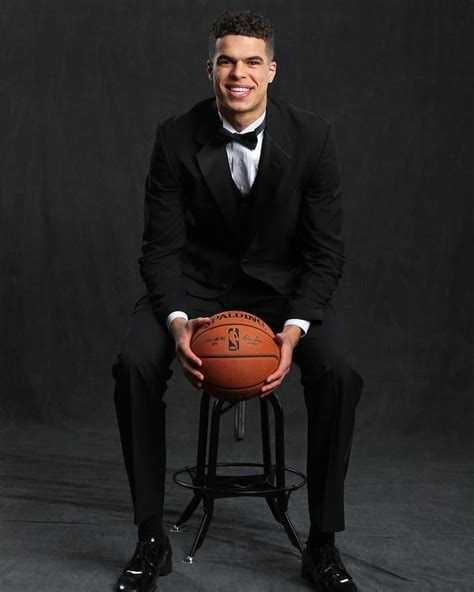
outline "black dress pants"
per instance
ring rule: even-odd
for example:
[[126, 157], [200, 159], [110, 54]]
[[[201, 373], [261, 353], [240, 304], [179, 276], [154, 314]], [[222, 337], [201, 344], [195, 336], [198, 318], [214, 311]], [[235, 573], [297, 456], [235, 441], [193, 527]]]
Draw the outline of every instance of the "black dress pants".
[[[363, 384], [361, 377], [347, 364], [340, 352], [340, 337], [335, 313], [330, 306], [324, 312], [323, 324], [313, 323], [308, 332], [299, 342], [293, 353], [293, 361], [300, 367], [307, 417], [307, 478], [308, 502], [311, 527], [321, 532], [335, 532], [344, 530], [344, 482], [349, 461], [356, 407], [360, 398]], [[165, 419], [166, 405], [163, 398], [171, 373], [170, 366], [175, 356], [173, 339], [165, 326], [157, 321], [149, 296], [143, 296], [135, 306], [114, 369], [116, 381], [114, 397], [123, 454], [134, 507], [134, 522], [138, 524], [154, 514], [162, 519], [163, 515], [166, 456]], [[190, 317], [209, 316], [223, 310], [246, 310], [262, 318], [276, 332], [281, 332], [285, 319], [286, 298], [261, 282], [244, 276], [240, 282], [224, 295], [217, 298], [204, 298], [188, 295], [189, 305], [187, 312]]]

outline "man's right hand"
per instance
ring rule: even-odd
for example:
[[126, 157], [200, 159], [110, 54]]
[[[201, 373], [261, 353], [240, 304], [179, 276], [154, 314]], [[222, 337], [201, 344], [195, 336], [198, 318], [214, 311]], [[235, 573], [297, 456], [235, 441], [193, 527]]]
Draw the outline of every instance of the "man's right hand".
[[170, 330], [175, 342], [175, 348], [176, 354], [185, 375], [188, 379], [196, 388], [201, 389], [204, 376], [199, 370], [202, 365], [202, 361], [192, 352], [190, 345], [193, 334], [200, 328], [208, 324], [211, 320], [207, 317], [201, 317], [194, 319], [187, 320], [181, 316], [171, 321]]

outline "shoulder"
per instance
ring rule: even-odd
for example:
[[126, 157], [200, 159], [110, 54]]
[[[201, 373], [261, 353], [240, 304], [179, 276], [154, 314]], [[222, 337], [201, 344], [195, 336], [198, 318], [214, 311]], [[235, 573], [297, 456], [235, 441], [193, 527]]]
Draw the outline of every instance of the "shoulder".
[[334, 124], [333, 120], [324, 114], [319, 112], [313, 112], [302, 108], [283, 100], [271, 98], [269, 101], [274, 112], [277, 112], [283, 123], [290, 133], [297, 136], [312, 137], [318, 136], [326, 137], [330, 129]]
[[214, 97], [210, 97], [196, 104], [187, 111], [182, 113], [177, 114], [161, 121], [157, 125], [157, 133], [167, 137], [185, 138], [193, 135], [194, 131], [199, 127], [206, 118], [212, 117], [216, 110]]

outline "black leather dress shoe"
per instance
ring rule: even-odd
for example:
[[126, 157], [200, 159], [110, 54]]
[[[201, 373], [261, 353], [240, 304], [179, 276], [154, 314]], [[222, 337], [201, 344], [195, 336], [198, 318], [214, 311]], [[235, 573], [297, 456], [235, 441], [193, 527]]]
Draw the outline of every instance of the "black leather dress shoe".
[[172, 551], [168, 537], [163, 544], [159, 544], [154, 538], [149, 537], [146, 540], [138, 541], [134, 554], [127, 564], [118, 580], [115, 590], [118, 592], [152, 592], [156, 590], [156, 583], [157, 577], [168, 575], [172, 570]]
[[315, 589], [319, 592], [357, 592], [357, 587], [350, 576], [341, 559], [338, 550], [334, 544], [328, 544], [312, 549], [305, 546], [302, 558], [302, 576], [312, 582]]

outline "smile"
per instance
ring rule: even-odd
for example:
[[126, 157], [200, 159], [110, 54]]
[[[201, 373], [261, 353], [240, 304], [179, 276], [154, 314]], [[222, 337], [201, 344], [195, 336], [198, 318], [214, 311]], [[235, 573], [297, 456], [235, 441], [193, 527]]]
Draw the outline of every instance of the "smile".
[[247, 97], [248, 97], [252, 90], [252, 88], [235, 86], [231, 86], [233, 87], [227, 87], [228, 94], [233, 98], [239, 99], [243, 99]]

